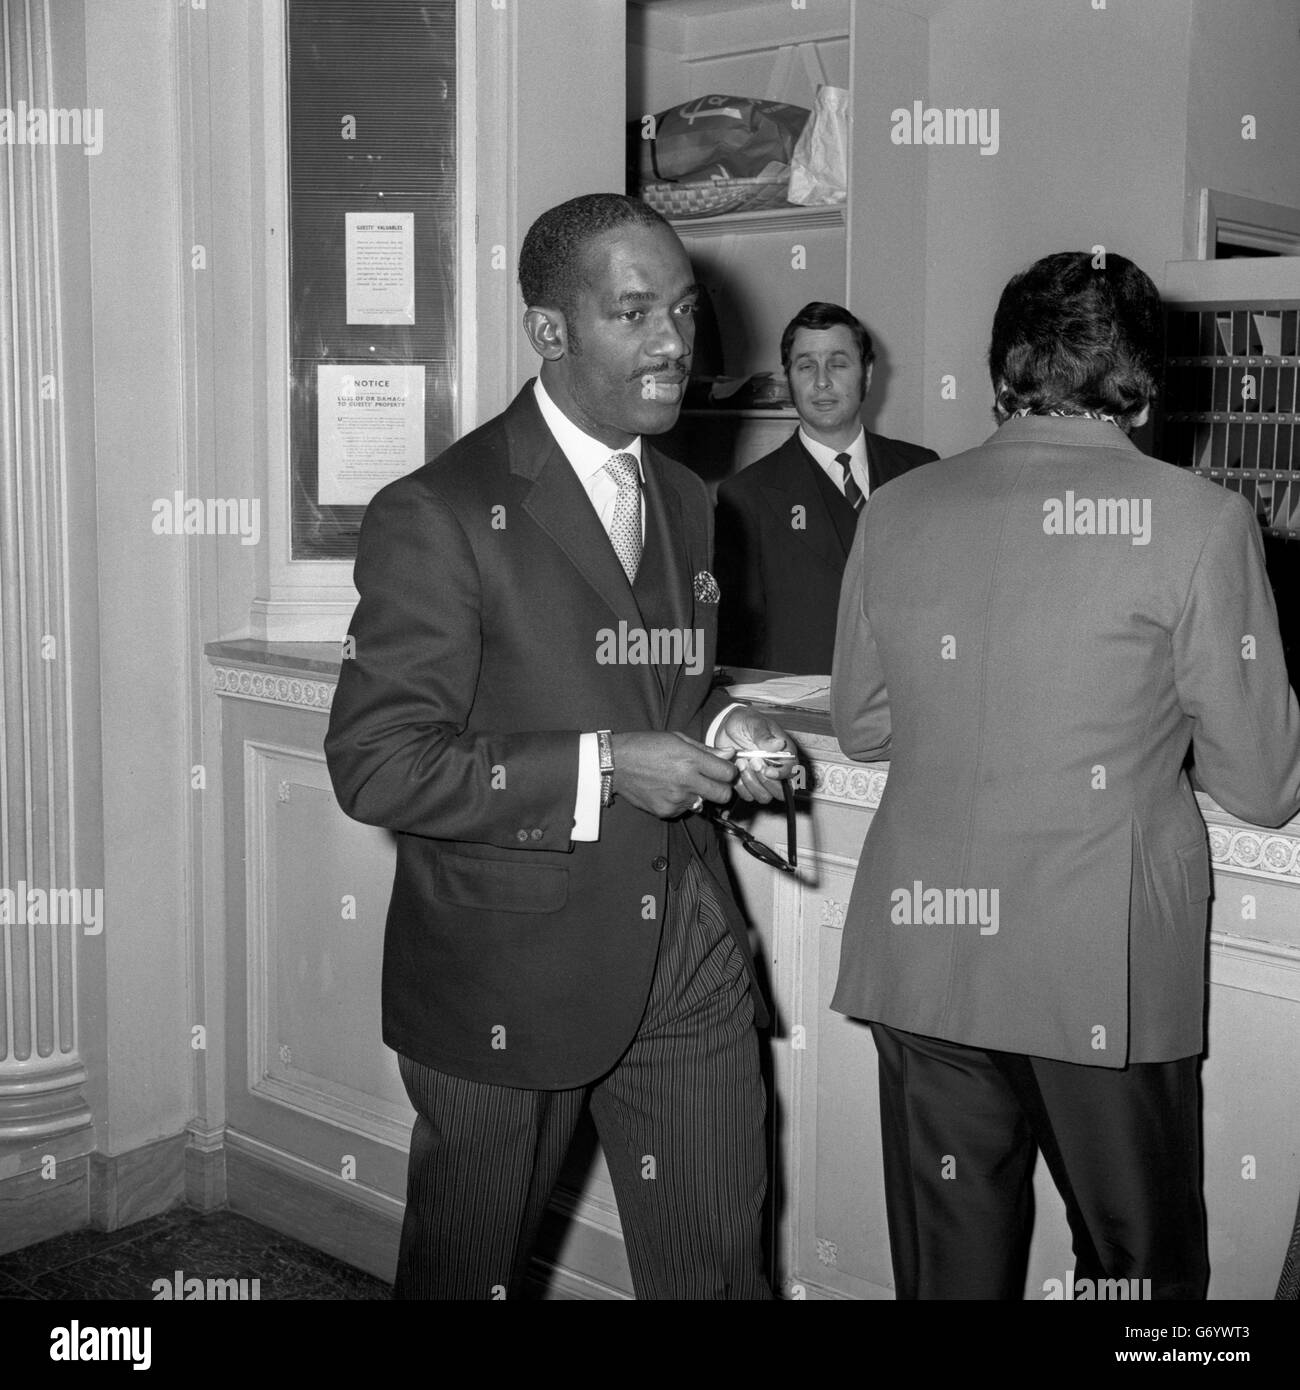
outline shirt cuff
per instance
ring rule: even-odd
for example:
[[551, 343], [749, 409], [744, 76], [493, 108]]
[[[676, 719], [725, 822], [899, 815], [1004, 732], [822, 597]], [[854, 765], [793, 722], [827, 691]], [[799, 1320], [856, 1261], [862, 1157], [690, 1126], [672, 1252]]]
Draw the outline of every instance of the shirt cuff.
[[578, 775], [574, 814], [574, 824], [570, 840], [589, 842], [599, 840], [601, 817], [601, 779], [598, 740], [595, 732], [580, 734]]
[[727, 717], [733, 710], [746, 707], [742, 702], [733, 702], [722, 710], [711, 723], [706, 734], [705, 743], [711, 747], [715, 745], [716, 736]]

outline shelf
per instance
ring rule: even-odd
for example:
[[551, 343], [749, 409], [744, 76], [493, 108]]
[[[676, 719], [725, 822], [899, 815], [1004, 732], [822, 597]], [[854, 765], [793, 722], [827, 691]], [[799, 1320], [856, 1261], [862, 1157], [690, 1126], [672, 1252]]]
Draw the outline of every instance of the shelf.
[[681, 238], [687, 240], [741, 233], [759, 233], [799, 231], [814, 228], [843, 228], [846, 224], [844, 205], [821, 207], [803, 207], [792, 205], [787, 208], [778, 208], [686, 219], [668, 219]]

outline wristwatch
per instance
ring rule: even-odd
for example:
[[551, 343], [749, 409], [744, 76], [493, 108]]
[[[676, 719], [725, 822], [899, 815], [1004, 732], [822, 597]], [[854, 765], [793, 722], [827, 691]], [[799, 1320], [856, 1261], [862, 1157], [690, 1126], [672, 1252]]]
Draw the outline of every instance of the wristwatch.
[[614, 762], [611, 731], [601, 730], [596, 733], [598, 741], [601, 801], [601, 807], [608, 807], [614, 799], [612, 788], [612, 775], [614, 768]]

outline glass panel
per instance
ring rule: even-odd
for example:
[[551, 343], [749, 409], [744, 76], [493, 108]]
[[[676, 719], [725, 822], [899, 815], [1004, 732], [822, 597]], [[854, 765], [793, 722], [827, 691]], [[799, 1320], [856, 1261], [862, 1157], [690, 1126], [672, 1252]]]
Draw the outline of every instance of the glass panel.
[[[291, 558], [351, 560], [365, 503], [342, 505], [320, 501], [317, 377], [321, 365], [419, 368], [423, 379], [423, 439], [416, 449], [379, 433], [380, 410], [354, 418], [354, 458], [391, 454], [413, 467], [443, 451], [456, 431], [456, 145], [455, 0], [288, 0], [290, 222]], [[394, 230], [409, 216], [413, 243], [412, 322], [369, 324], [347, 320], [346, 213]], [[400, 264], [392, 273], [402, 283]]]

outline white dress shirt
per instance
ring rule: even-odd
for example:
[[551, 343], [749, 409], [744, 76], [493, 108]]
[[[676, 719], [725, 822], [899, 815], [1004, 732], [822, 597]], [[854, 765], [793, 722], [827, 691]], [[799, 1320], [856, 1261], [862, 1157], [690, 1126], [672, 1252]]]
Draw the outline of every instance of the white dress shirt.
[[[632, 454], [641, 465], [641, 439], [637, 437], [621, 449], [615, 450], [584, 432], [564, 414], [547, 393], [539, 375], [534, 384], [535, 398], [544, 420], [583, 487], [608, 535], [612, 526], [618, 485], [605, 466], [612, 455], [619, 452]], [[578, 778], [572, 841], [594, 841], [599, 839], [601, 782], [598, 740], [595, 732], [580, 734]], [[724, 709], [710, 725], [705, 742], [711, 744], [723, 720], [737, 706], [733, 704]], [[646, 517], [644, 504], [641, 509], [643, 543], [645, 537]], [[641, 482], [644, 489], [644, 473], [642, 469]]]
[[801, 426], [798, 432], [800, 441], [834, 484], [843, 496], [845, 489], [845, 481], [842, 467], [837, 461], [837, 454], [847, 452], [851, 457], [850, 470], [865, 500], [869, 496], [870, 486], [867, 463], [867, 451], [864, 427], [860, 428], [858, 434], [847, 449], [837, 450], [812, 439]]
[[[612, 449], [586, 433], [571, 421], [550, 398], [539, 377], [534, 384], [535, 397], [544, 419], [591, 501], [607, 534], [611, 531], [618, 489], [617, 483], [605, 466], [616, 453], [631, 454], [641, 464], [641, 439], [637, 437], [622, 449]], [[642, 505], [641, 512], [643, 544], [645, 536], [645, 509]], [[640, 482], [644, 489], [644, 473], [640, 472]]]

